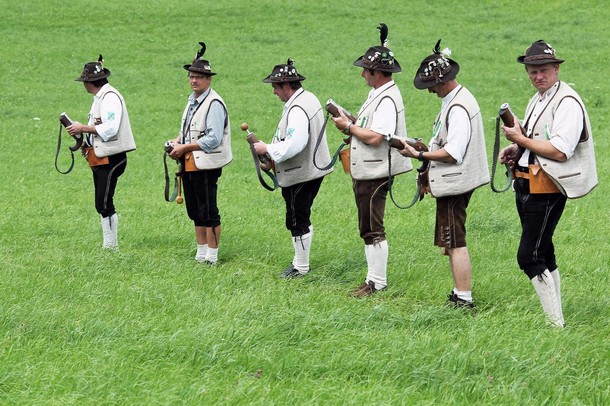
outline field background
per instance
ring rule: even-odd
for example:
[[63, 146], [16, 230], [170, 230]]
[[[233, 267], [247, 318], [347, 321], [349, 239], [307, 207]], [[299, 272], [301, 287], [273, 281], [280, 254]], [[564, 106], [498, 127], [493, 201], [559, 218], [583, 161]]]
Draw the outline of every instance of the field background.
[[[378, 2], [268, 1], [117, 1], [2, 0], [0, 31], [3, 42], [0, 63], [0, 181], [0, 404], [303, 404], [607, 404], [610, 393], [610, 315], [608, 175], [609, 81], [608, 3], [601, 1], [542, 1]], [[354, 112], [369, 92], [352, 61], [380, 40], [376, 28], [381, 21], [390, 27], [389, 43], [404, 71], [394, 76], [404, 96], [409, 136], [427, 139], [441, 101], [411, 85], [415, 70], [440, 37], [462, 67], [458, 79], [476, 95], [484, 115], [490, 162], [495, 115], [502, 102], [510, 102], [520, 117], [533, 90], [523, 69], [515, 60], [531, 42], [543, 37], [565, 60], [560, 75], [581, 94], [591, 115], [600, 184], [589, 197], [569, 202], [555, 236], [561, 270], [567, 328], [560, 331], [548, 328], [530, 282], [517, 268], [515, 254], [520, 232], [512, 193], [495, 194], [486, 186], [475, 193], [468, 214], [469, 247], [472, 258], [476, 315], [446, 308], [444, 302], [452, 284], [447, 262], [431, 244], [435, 202], [429, 197], [406, 212], [387, 205], [386, 224], [390, 248], [388, 290], [366, 300], [354, 300], [346, 293], [362, 281], [366, 267], [349, 178], [338, 168], [323, 184], [313, 212], [312, 274], [305, 279], [286, 282], [276, 278], [293, 257], [288, 233], [283, 226], [283, 202], [279, 192], [269, 193], [258, 185], [240, 123], [246, 120], [261, 139], [270, 140], [283, 105], [262, 81], [274, 65], [293, 57], [308, 89], [322, 100], [332, 98]], [[194, 232], [183, 207], [163, 201], [162, 143], [175, 136], [189, 89], [183, 64], [190, 63], [202, 39], [215, 72], [213, 86], [226, 100], [232, 122], [234, 162], [223, 171], [219, 196], [223, 225], [219, 267], [210, 269], [194, 263]], [[75, 120], [84, 121], [92, 99], [75, 79], [85, 63], [101, 54], [112, 73], [109, 81], [124, 94], [138, 145], [119, 184], [115, 199], [120, 218], [120, 254], [102, 252], [99, 218], [94, 209], [90, 170], [79, 156], [72, 174], [60, 176], [53, 167], [60, 111], [66, 111]], [[404, 202], [411, 198], [413, 174], [407, 174], [396, 185], [396, 196]], [[59, 164], [64, 168], [69, 164], [66, 138]], [[340, 133], [330, 130], [331, 148], [339, 144]]]

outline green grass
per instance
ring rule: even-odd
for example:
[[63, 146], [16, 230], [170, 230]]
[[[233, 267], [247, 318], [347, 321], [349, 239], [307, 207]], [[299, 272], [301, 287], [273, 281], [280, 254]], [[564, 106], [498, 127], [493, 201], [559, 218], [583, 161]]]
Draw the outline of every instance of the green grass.
[[[0, 30], [4, 42], [0, 66], [1, 202], [0, 213], [0, 404], [358, 404], [605, 404], [610, 396], [610, 327], [607, 184], [609, 166], [603, 155], [608, 148], [608, 7], [603, 1], [547, 1], [534, 4], [463, 1], [459, 7], [437, 2], [372, 2], [223, 1], [215, 2], [142, 1], [71, 2], [33, 0], [3, 3]], [[517, 57], [539, 37], [549, 41], [566, 61], [561, 68], [561, 79], [573, 84], [586, 103], [592, 121], [600, 184], [589, 197], [569, 202], [555, 236], [561, 270], [567, 328], [560, 331], [547, 327], [536, 295], [514, 259], [520, 231], [512, 193], [495, 194], [487, 187], [475, 192], [469, 210], [468, 233], [478, 311], [474, 314], [447, 309], [443, 304], [452, 282], [447, 262], [431, 244], [435, 202], [428, 197], [406, 212], [387, 204], [386, 221], [390, 250], [389, 289], [367, 300], [353, 300], [346, 293], [361, 282], [366, 269], [349, 177], [337, 170], [324, 181], [314, 208], [313, 272], [305, 279], [286, 282], [275, 277], [292, 259], [292, 249], [283, 222], [283, 199], [259, 187], [239, 123], [247, 121], [260, 138], [270, 140], [283, 106], [262, 81], [274, 65], [292, 57], [307, 80], [303, 84], [322, 100], [331, 98], [355, 112], [368, 91], [352, 62], [379, 39], [375, 27], [382, 21], [390, 27], [390, 44], [404, 71], [395, 77], [404, 97], [409, 136], [428, 138], [440, 100], [411, 86], [415, 70], [440, 37], [462, 67], [458, 79], [476, 95], [484, 115], [490, 160], [495, 116], [501, 103], [510, 102], [520, 116], [533, 90]], [[207, 56], [218, 73], [212, 85], [226, 100], [232, 121], [234, 162], [223, 171], [219, 196], [223, 228], [219, 267], [210, 269], [194, 263], [194, 233], [183, 207], [163, 201], [162, 144], [176, 134], [188, 90], [183, 64], [191, 62], [201, 39], [208, 44]], [[101, 52], [112, 75], [110, 80], [125, 96], [138, 146], [120, 180], [115, 200], [120, 218], [120, 253], [102, 252], [99, 219], [94, 209], [90, 170], [79, 156], [73, 173], [63, 176], [53, 169], [59, 113], [66, 110], [73, 119], [84, 121], [92, 99], [74, 79]], [[397, 196], [404, 202], [411, 198], [412, 173], [398, 181]], [[331, 147], [340, 142], [340, 133], [330, 130]], [[65, 144], [60, 165], [68, 164]]]

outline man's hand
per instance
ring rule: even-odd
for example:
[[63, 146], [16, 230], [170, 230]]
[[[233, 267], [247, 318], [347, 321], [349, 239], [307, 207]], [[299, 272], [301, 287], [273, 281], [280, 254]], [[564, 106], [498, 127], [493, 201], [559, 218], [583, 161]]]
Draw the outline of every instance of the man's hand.
[[340, 108], [339, 111], [340, 116], [338, 117], [331, 117], [335, 124], [336, 128], [343, 132], [348, 125], [351, 122], [343, 112]]
[[412, 158], [418, 158], [420, 152], [416, 150], [405, 142], [403, 140], [403, 142], [405, 146], [403, 149], [399, 150], [399, 153], [404, 156]]
[[186, 152], [189, 152], [188, 145], [178, 143], [174, 143], [174, 145], [173, 149], [169, 154], [171, 158], [176, 160], [181, 158]]
[[505, 134], [506, 139], [512, 142], [520, 145], [520, 141], [528, 137], [523, 133], [522, 128], [517, 118], [515, 116], [515, 123], [513, 127], [509, 127], [505, 125], [501, 126]]
[[253, 147], [255, 151], [258, 155], [264, 155], [268, 153], [267, 146], [264, 142], [260, 141], [253, 144]]
[[509, 164], [510, 168], [513, 169], [519, 157], [519, 147], [515, 144], [511, 144], [503, 149], [500, 153], [499, 158], [499, 162], [503, 164]]
[[85, 127], [82, 123], [74, 121], [73, 124], [65, 128], [70, 135], [75, 136], [83, 133]]

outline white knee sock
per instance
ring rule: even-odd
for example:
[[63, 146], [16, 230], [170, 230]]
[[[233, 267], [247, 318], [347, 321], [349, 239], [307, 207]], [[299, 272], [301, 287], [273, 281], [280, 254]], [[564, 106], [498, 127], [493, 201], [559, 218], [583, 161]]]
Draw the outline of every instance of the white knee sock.
[[365, 253], [367, 260], [368, 270], [366, 282], [373, 281], [375, 285], [375, 289], [380, 290], [387, 286], [387, 263], [389, 252], [387, 240], [379, 242], [370, 245], [365, 245]]
[[204, 261], [208, 250], [208, 244], [197, 244], [197, 250], [195, 258], [196, 261], [200, 262]]
[[115, 212], [112, 216], [106, 217], [101, 217], [101, 222], [103, 234], [103, 242], [102, 247], [106, 249], [118, 250], [118, 217]]
[[118, 249], [118, 227], [119, 225], [118, 216], [115, 212], [110, 218], [110, 224], [112, 236], [112, 241], [114, 245], [114, 249]]
[[563, 327], [564, 323], [557, 300], [555, 286], [553, 278], [548, 270], [545, 270], [543, 274], [533, 278], [531, 281], [540, 300], [543, 309], [552, 324], [558, 327]]
[[295, 268], [300, 271], [301, 274], [307, 273], [310, 269], [309, 261], [310, 251], [313, 235], [313, 226], [310, 226], [309, 232], [301, 236], [297, 237], [292, 237], [292, 242], [294, 249], [295, 254], [292, 262]]
[[561, 287], [561, 279], [559, 271], [559, 269], [558, 268], [553, 271], [550, 272], [550, 274], [553, 279], [554, 284], [555, 288], [557, 303], [557, 305], [559, 309], [560, 319], [563, 324], [564, 320], [562, 308]]
[[100, 218], [103, 235], [103, 239], [102, 248], [110, 248], [111, 230], [110, 232], [109, 223], [109, 218], [105, 218], [100, 215]]
[[218, 258], [218, 248], [212, 248], [208, 247], [207, 249], [207, 253], [205, 255], [205, 261], [209, 263], [214, 264], [217, 262]]

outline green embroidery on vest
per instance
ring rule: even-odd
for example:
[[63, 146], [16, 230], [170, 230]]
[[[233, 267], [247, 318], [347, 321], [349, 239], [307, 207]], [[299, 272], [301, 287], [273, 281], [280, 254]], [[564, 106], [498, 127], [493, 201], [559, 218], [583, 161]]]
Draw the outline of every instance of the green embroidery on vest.
[[438, 134], [440, 130], [441, 124], [440, 120], [433, 125], [432, 138], [435, 138]]

